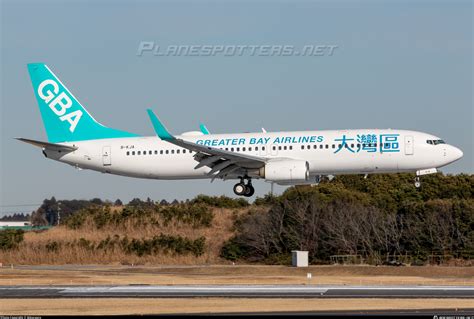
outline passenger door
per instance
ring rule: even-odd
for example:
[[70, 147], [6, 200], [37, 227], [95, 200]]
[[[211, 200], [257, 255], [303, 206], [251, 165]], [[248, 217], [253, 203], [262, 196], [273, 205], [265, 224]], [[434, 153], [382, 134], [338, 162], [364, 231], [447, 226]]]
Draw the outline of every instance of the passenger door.
[[405, 154], [408, 155], [413, 155], [414, 153], [414, 143], [413, 136], [405, 136]]
[[103, 149], [102, 157], [103, 161], [103, 166], [110, 166], [111, 164], [111, 147], [109, 146], [104, 146]]

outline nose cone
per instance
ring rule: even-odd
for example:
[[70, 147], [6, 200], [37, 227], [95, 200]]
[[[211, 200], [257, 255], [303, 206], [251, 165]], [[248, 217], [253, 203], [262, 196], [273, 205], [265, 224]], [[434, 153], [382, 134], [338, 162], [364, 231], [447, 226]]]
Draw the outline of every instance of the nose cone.
[[463, 153], [462, 150], [456, 147], [452, 147], [454, 148], [454, 151], [453, 152], [456, 159], [457, 160], [463, 157]]
[[463, 157], [463, 152], [459, 148], [452, 146], [451, 146], [449, 150], [449, 156], [452, 161], [456, 161]]

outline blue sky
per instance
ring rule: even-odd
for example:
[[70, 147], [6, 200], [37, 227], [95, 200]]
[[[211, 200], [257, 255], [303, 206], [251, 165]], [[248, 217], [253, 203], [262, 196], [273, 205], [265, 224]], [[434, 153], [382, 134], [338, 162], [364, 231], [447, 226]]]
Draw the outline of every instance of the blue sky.
[[[151, 106], [174, 133], [197, 129], [202, 121], [215, 133], [256, 131], [264, 126], [268, 131], [352, 128], [389, 128], [414, 129], [434, 134], [461, 148], [465, 155], [463, 159], [443, 169], [447, 173], [473, 172], [472, 26], [472, 2], [442, 1], [314, 1], [211, 2], [89, 1], [2, 1], [1, 161], [1, 212], [20, 210], [5, 206], [39, 202], [50, 196], [62, 199], [101, 197], [111, 199], [120, 198], [127, 201], [134, 197], [158, 199], [185, 199], [200, 193], [232, 195], [232, 182], [184, 181], [151, 181], [106, 175], [89, 171], [77, 171], [68, 166], [45, 159], [38, 149], [14, 140], [17, 136], [47, 140], [26, 68], [28, 62], [46, 62], [97, 120], [108, 126], [145, 135], [154, 135], [145, 110]], [[150, 54], [136, 55], [140, 41], [153, 41], [160, 45], [291, 45], [299, 47], [309, 44], [338, 46], [332, 56], [290, 57], [229, 56], [193, 57], [186, 56], [158, 57]], [[257, 196], [269, 192], [269, 184], [257, 182]]]

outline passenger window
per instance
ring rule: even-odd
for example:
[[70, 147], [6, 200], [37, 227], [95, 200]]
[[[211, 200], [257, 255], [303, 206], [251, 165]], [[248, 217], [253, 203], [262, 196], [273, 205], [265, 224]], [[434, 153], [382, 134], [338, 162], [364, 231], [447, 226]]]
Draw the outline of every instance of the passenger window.
[[265, 151], [265, 147], [262, 147], [262, 151]]
[[332, 148], [335, 149], [335, 144], [332, 144]]
[[289, 148], [291, 150], [294, 148], [290, 145]]
[[275, 150], [276, 150], [276, 146], [273, 146], [272, 149]]
[[280, 150], [282, 150], [282, 147], [280, 146], [277, 148]]
[[183, 149], [182, 152], [184, 155], [186, 153], [186, 149]]
[[323, 149], [323, 145], [322, 144], [318, 147], [321, 149]]
[[132, 151], [132, 155], [135, 155], [135, 151]]
[[225, 148], [226, 151], [228, 151], [228, 148]]
[[327, 145], [326, 143], [325, 148], [328, 149], [329, 147], [328, 143]]
[[180, 152], [179, 148], [177, 151], [177, 154], [181, 153]]
[[174, 154], [175, 150], [173, 150], [175, 149], [171, 150], [171, 154]]
[[301, 149], [304, 150], [304, 145], [301, 145]]
[[138, 150], [137, 155], [141, 155], [141, 151], [139, 151]]
[[160, 154], [162, 155], [163, 154], [163, 150], [160, 150]]
[[234, 150], [234, 148], [229, 149], [233, 152]]
[[243, 147], [242, 151], [243, 149], [244, 153], [246, 151], [246, 147]]
[[158, 153], [157, 149], [156, 151], [155, 149], [154, 154], [157, 155]]
[[315, 149], [317, 149], [317, 145], [316, 144], [312, 147]]
[[168, 154], [169, 154], [169, 150], [166, 150], [165, 153]]
[[258, 147], [255, 147], [255, 151], [258, 151]]
[[284, 150], [287, 150], [287, 146], [284, 146]]
[[252, 151], [252, 147], [249, 147], [249, 151]]
[[129, 150], [128, 152], [127, 150], [126, 155], [129, 156], [130, 154]]

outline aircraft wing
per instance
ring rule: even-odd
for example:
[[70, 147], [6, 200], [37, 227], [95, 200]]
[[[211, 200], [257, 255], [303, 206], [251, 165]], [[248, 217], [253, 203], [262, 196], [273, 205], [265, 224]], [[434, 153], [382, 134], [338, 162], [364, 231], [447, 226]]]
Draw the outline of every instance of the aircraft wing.
[[70, 152], [74, 151], [78, 149], [77, 147], [69, 146], [60, 144], [44, 142], [40, 141], [23, 138], [16, 138], [16, 139], [29, 144], [46, 149], [53, 151], [59, 151]]
[[212, 181], [216, 178], [221, 178], [225, 179], [230, 176], [239, 175], [239, 172], [243, 174], [246, 169], [258, 169], [264, 166], [268, 159], [261, 157], [227, 151], [217, 148], [201, 145], [175, 137], [168, 132], [168, 131], [155, 115], [152, 110], [148, 109], [147, 111], [153, 125], [155, 131], [159, 138], [163, 140], [183, 148], [196, 152], [194, 159], [199, 162], [194, 169], [197, 169], [206, 166], [210, 168], [209, 176], [212, 176]]

